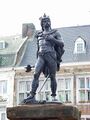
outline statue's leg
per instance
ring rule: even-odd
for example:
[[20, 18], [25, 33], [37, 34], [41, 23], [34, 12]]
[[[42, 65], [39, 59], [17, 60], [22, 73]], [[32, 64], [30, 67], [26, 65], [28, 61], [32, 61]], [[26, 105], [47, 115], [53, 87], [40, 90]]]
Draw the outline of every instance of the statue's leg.
[[39, 56], [35, 66], [35, 69], [34, 78], [32, 82], [31, 90], [30, 94], [33, 96], [31, 97], [35, 96], [37, 88], [38, 88], [39, 84], [39, 78], [40, 74], [42, 71], [44, 64], [44, 62], [43, 57]]
[[49, 70], [51, 81], [51, 89], [52, 93], [51, 96], [55, 97], [56, 95], [57, 86], [56, 79], [56, 72], [57, 68], [56, 55], [54, 53], [51, 53], [47, 54], [47, 63]]
[[51, 90], [52, 92], [51, 96], [55, 97], [56, 95], [57, 86], [56, 79], [54, 74], [50, 74], [51, 82]]
[[25, 99], [24, 99], [22, 103], [27, 103], [25, 104], [29, 103], [33, 103], [36, 102], [35, 97], [36, 91], [39, 85], [39, 77], [44, 65], [44, 61], [42, 57], [39, 56], [36, 63], [35, 68], [34, 79], [33, 79], [31, 88], [30, 95]]

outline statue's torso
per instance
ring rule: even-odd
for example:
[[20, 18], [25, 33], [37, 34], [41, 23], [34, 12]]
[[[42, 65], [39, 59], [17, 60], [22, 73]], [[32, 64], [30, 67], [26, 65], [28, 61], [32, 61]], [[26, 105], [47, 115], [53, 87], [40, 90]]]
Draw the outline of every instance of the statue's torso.
[[49, 52], [54, 51], [54, 44], [51, 43], [51, 42], [44, 40], [46, 39], [43, 39], [39, 40], [39, 52]]
[[[54, 49], [54, 45], [55, 45], [53, 41], [51, 40], [45, 40], [45, 37], [39, 37], [38, 41], [39, 41], [38, 45], [39, 43], [39, 52], [41, 53], [52, 52], [56, 51]], [[56, 34], [53, 33], [52, 35], [54, 36]]]

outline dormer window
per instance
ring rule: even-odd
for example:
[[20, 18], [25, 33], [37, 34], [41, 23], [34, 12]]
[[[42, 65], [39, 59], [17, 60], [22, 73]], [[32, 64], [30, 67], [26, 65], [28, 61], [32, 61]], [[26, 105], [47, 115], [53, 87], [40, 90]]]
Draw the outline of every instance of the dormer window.
[[4, 49], [5, 47], [5, 41], [0, 41], [0, 49]]
[[85, 40], [80, 37], [75, 41], [74, 53], [85, 53], [86, 51], [86, 45]]

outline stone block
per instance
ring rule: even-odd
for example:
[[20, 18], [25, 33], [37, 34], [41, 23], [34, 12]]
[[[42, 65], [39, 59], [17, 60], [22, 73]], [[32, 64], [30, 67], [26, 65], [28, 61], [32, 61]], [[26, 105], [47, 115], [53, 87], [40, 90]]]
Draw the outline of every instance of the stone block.
[[80, 120], [80, 112], [76, 107], [72, 106], [68, 106], [61, 104], [32, 104], [30, 105], [22, 105], [14, 107], [11, 107], [7, 108], [7, 118], [11, 120]]

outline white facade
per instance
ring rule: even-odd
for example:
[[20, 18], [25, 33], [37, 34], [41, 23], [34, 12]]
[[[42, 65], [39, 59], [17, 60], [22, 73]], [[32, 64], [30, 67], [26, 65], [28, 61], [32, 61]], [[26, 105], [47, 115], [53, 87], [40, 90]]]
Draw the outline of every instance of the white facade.
[[[73, 98], [74, 100], [74, 98], [70, 96], [73, 96], [73, 76], [68, 75], [66, 76], [57, 75], [56, 79], [57, 83], [57, 95], [56, 97], [58, 100], [68, 104], [73, 104], [74, 102]], [[31, 89], [32, 79], [33, 81], [33, 74], [32, 76], [20, 77], [21, 76], [16, 77], [17, 85], [16, 89], [17, 93], [16, 91], [17, 95], [16, 93], [17, 99], [17, 104], [19, 104], [25, 97], [26, 99], [29, 94]], [[51, 95], [51, 91], [50, 82], [51, 82], [49, 78], [48, 79], [42, 89], [41, 88], [45, 80], [44, 76], [42, 75], [41, 74], [39, 81], [39, 86], [36, 92], [37, 92], [36, 97], [37, 100], [45, 100], [50, 101], [52, 100]]]
[[[33, 79], [33, 75], [34, 71], [32, 72], [26, 73], [23, 67], [23, 72], [21, 67], [19, 70], [15, 68], [14, 69], [10, 68], [5, 68], [7, 69], [0, 69], [0, 120], [6, 120], [6, 109], [7, 107], [11, 107], [17, 105], [25, 98], [29, 95], [31, 88], [32, 81]], [[61, 68], [60, 74], [59, 71], [56, 76], [57, 84], [57, 96], [56, 98], [61, 101], [65, 104], [78, 106], [82, 105], [84, 109], [84, 105], [88, 106], [89, 108], [90, 104], [90, 72], [85, 72], [83, 73], [82, 71], [74, 73], [68, 73], [70, 72], [68, 68], [64, 66], [65, 70], [66, 73], [63, 73], [62, 70], [63, 65]], [[39, 86], [37, 90], [36, 99], [39, 100], [46, 100], [51, 101], [51, 91], [50, 84], [50, 80], [49, 78], [43, 87], [41, 91], [40, 90], [43, 84], [45, 79], [43, 75], [41, 74], [39, 82]], [[81, 118], [87, 120], [89, 120], [90, 116], [88, 115], [82, 115]], [[70, 69], [73, 70], [75, 69]], [[81, 64], [80, 66], [82, 66]]]
[[14, 90], [14, 81], [15, 71], [12, 70], [12, 68], [7, 68], [5, 69], [1, 68], [0, 71], [0, 120], [6, 120], [6, 108], [9, 107], [13, 106], [13, 102]]

